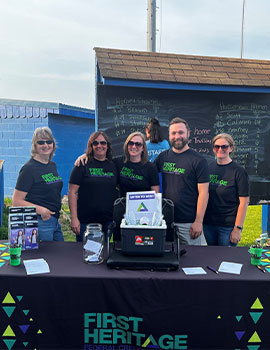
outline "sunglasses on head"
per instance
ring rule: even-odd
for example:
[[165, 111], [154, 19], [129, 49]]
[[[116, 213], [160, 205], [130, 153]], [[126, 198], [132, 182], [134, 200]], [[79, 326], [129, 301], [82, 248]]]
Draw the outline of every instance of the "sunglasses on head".
[[143, 144], [141, 142], [137, 142], [129, 141], [128, 144], [128, 146], [134, 146], [134, 145], [138, 148], [142, 146]]
[[93, 147], [94, 146], [98, 146], [99, 144], [103, 146], [107, 145], [107, 142], [105, 141], [96, 141], [96, 140], [92, 142]]
[[227, 145], [215, 145], [212, 147], [216, 150], [218, 150], [220, 147], [222, 150], [226, 150], [231, 146]]
[[40, 145], [44, 145], [45, 143], [49, 145], [51, 145], [53, 142], [53, 140], [41, 140], [37, 141], [37, 144]]

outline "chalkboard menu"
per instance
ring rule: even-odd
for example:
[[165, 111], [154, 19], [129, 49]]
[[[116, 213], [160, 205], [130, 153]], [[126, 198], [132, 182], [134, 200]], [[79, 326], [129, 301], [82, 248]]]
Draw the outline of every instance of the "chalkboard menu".
[[115, 156], [123, 153], [123, 144], [128, 135], [136, 130], [144, 133], [147, 122], [153, 117], [158, 118], [166, 138], [168, 137], [168, 125], [170, 120], [177, 116], [184, 118], [189, 124], [191, 133], [190, 138], [190, 147], [203, 154], [209, 162], [214, 160], [211, 144], [212, 138], [217, 134], [224, 132], [229, 133], [234, 138], [236, 149], [232, 157], [237, 163], [245, 168], [249, 175], [251, 187], [251, 204], [256, 204], [261, 200], [270, 200], [270, 94], [215, 92], [183, 91], [156, 89], [151, 89], [98, 86], [98, 128], [107, 132], [112, 141]]

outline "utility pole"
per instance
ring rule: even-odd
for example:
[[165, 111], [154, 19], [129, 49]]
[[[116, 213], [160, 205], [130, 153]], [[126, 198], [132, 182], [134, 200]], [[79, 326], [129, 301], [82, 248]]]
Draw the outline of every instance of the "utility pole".
[[148, 0], [147, 19], [147, 51], [154, 52], [156, 52], [156, 0]]
[[243, 0], [242, 15], [242, 21], [241, 36], [241, 46], [240, 57], [242, 60], [243, 56], [244, 42], [244, 25], [245, 9], [245, 0]]

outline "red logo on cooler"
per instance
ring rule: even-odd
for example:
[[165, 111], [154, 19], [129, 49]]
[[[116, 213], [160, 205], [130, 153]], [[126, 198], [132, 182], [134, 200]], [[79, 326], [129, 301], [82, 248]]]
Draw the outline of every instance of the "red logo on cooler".
[[143, 241], [143, 237], [141, 236], [135, 236], [135, 242], [138, 243], [142, 243]]

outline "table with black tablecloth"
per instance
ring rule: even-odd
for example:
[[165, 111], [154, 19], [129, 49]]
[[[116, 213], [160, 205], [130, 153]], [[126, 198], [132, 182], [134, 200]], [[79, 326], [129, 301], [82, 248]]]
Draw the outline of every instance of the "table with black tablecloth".
[[[0, 269], [0, 299], [1, 303], [0, 318], [0, 349], [80, 349], [89, 350], [182, 349], [270, 349], [269, 317], [270, 313], [270, 273], [264, 273], [250, 264], [250, 256], [247, 248], [233, 247], [184, 247], [188, 251], [180, 260], [180, 270], [172, 272], [158, 272], [108, 269], [105, 263], [98, 265], [84, 263], [82, 257], [82, 247], [81, 243], [65, 242], [43, 242], [38, 250], [22, 251], [22, 259], [44, 258], [49, 263], [50, 273], [27, 276], [23, 263], [18, 267], [11, 267], [7, 261]], [[234, 262], [243, 264], [240, 275], [220, 273], [216, 274], [206, 268], [207, 264], [217, 270], [222, 261]], [[208, 274], [189, 276], [184, 274], [182, 267], [200, 267], [206, 270]]]

